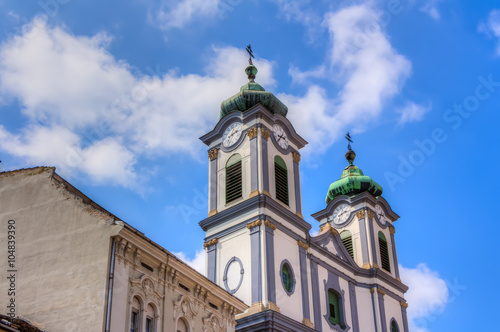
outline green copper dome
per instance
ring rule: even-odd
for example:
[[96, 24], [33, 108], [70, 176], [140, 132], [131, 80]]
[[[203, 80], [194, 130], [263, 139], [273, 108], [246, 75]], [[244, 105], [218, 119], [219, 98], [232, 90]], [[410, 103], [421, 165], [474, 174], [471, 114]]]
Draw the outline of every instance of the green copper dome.
[[243, 112], [260, 103], [274, 114], [279, 114], [286, 116], [288, 109], [281, 101], [270, 92], [266, 91], [263, 87], [254, 81], [257, 70], [256, 66], [250, 65], [245, 70], [249, 80], [249, 82], [241, 87], [239, 93], [222, 102], [221, 106], [220, 117], [221, 118], [230, 113], [236, 111]]
[[376, 196], [380, 196], [383, 191], [382, 187], [376, 182], [368, 176], [364, 175], [361, 169], [354, 165], [353, 162], [356, 156], [355, 152], [351, 150], [348, 150], [345, 156], [349, 162], [349, 166], [344, 169], [341, 178], [330, 185], [326, 198], [326, 204], [330, 203], [336, 196], [344, 195], [353, 196], [363, 192], [367, 191]]

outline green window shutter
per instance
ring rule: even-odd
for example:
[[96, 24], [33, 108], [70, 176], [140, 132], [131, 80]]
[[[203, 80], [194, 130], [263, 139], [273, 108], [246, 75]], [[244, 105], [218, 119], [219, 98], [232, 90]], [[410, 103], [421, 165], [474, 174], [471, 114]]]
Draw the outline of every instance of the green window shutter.
[[383, 269], [389, 272], [391, 272], [389, 255], [388, 246], [386, 239], [384, 234], [380, 231], [378, 234], [379, 242], [380, 255], [382, 266]]
[[287, 170], [286, 165], [282, 158], [276, 155], [275, 160], [275, 180], [276, 198], [287, 205], [289, 205], [288, 182], [288, 174]]
[[235, 154], [229, 159], [226, 165], [226, 204], [237, 199], [242, 197], [242, 163], [240, 154]]
[[350, 256], [354, 259], [353, 244], [352, 240], [352, 236], [350, 232], [346, 230], [340, 233], [340, 236], [344, 245]]
[[329, 322], [333, 325], [340, 325], [340, 319], [339, 304], [339, 300], [337, 296], [332, 290], [328, 290], [329, 313]]

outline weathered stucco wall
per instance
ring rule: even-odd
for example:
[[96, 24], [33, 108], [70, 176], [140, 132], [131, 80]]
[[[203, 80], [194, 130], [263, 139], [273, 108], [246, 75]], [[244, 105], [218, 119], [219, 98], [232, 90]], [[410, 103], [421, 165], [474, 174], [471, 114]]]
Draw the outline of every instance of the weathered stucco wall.
[[51, 332], [64, 331], [102, 331], [105, 318], [106, 290], [110, 250], [110, 237], [116, 235], [123, 227], [119, 221], [116, 225], [112, 216], [84, 202], [85, 196], [75, 194], [75, 190], [54, 174], [54, 168], [36, 168], [0, 174], [0, 253], [0, 264], [2, 268], [0, 305], [5, 312], [10, 298], [4, 295], [9, 286], [6, 274], [7, 258], [7, 220], [15, 220], [16, 289], [15, 294], [16, 314], [23, 316]]

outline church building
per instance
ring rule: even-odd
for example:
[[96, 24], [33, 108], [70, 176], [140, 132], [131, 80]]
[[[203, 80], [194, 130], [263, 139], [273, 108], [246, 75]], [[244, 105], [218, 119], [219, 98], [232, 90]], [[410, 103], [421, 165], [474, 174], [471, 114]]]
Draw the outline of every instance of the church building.
[[287, 119], [287, 108], [279, 99], [254, 81], [258, 69], [251, 63], [245, 70], [249, 80], [236, 95], [222, 102], [219, 121], [212, 131], [200, 138], [208, 146], [209, 166], [209, 214], [199, 224], [206, 233], [207, 277], [250, 306], [246, 312], [237, 316], [237, 331], [299, 331], [408, 332], [405, 294], [407, 287], [400, 281], [393, 224], [399, 217], [382, 196], [382, 187], [353, 164], [356, 156], [349, 146], [346, 156], [348, 164], [343, 171], [340, 179], [331, 184], [327, 192], [325, 209], [311, 215], [321, 224], [318, 236], [310, 236], [311, 225], [303, 219], [300, 182], [300, 151], [307, 143], [295, 130], [292, 123]]
[[[305, 332], [409, 332], [404, 295], [408, 288], [400, 279], [396, 249], [394, 223], [399, 217], [382, 196], [382, 187], [354, 165], [356, 155], [349, 145], [346, 155], [346, 165], [339, 179], [328, 186], [325, 209], [311, 215], [319, 222], [320, 230], [316, 236], [310, 235], [311, 225], [303, 219], [300, 177], [301, 149], [307, 144], [287, 118], [288, 109], [278, 98], [254, 81], [258, 70], [251, 62], [245, 70], [249, 80], [234, 96], [222, 102], [219, 121], [212, 130], [200, 138], [208, 147], [209, 169], [208, 217], [198, 223], [205, 233], [206, 275], [201, 275], [136, 229], [103, 208], [58, 175], [53, 167], [38, 167], [0, 173], [0, 216], [4, 229], [0, 233], [0, 245], [3, 250], [12, 245], [12, 255], [0, 255], [0, 265], [12, 277], [0, 279], [2, 314], [11, 315], [13, 320], [1, 319], [7, 330], [20, 322], [13, 317], [19, 317], [46, 331], [163, 332], [252, 332], [256, 331]], [[14, 293], [7, 296], [5, 291], [14, 286]]]

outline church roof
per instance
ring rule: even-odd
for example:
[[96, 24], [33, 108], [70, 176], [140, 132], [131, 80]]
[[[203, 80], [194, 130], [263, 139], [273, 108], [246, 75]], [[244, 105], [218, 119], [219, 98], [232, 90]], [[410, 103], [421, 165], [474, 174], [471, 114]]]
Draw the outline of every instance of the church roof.
[[353, 196], [365, 192], [369, 192], [375, 196], [380, 196], [383, 191], [383, 187], [368, 176], [365, 176], [361, 169], [354, 165], [353, 162], [356, 156], [355, 152], [349, 148], [345, 156], [349, 163], [349, 165], [343, 170], [341, 178], [330, 185], [327, 194], [325, 202], [328, 204], [336, 197], [342, 195]]
[[245, 112], [257, 104], [261, 104], [274, 114], [286, 115], [288, 111], [287, 107], [275, 96], [271, 92], [267, 91], [259, 84], [254, 81], [256, 75], [258, 71], [254, 65], [249, 65], [245, 70], [249, 80], [249, 82], [241, 87], [239, 92], [221, 103], [220, 119], [221, 119], [226, 115], [232, 112], [240, 111], [241, 112]]

